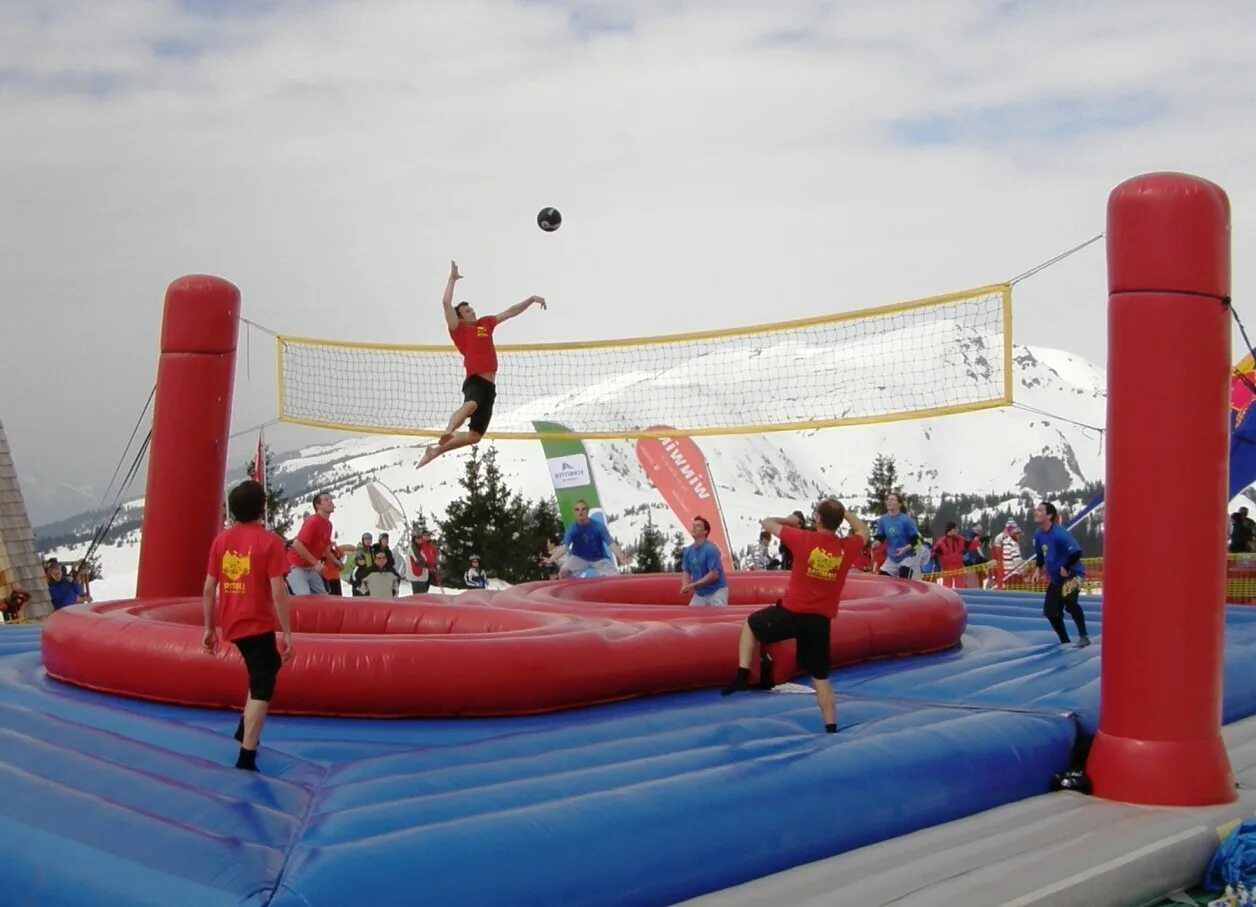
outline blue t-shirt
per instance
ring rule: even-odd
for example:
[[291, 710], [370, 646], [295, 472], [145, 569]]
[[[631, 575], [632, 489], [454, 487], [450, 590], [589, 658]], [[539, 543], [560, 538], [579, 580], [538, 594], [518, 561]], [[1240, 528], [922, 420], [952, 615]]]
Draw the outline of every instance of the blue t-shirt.
[[575, 522], [568, 528], [562, 542], [570, 554], [588, 562], [607, 559], [607, 551], [612, 542], [609, 530], [598, 520], [591, 519], [585, 526]]
[[887, 548], [887, 563], [902, 564], [914, 554], [910, 551], [902, 555], [897, 554], [898, 549], [910, 544], [913, 537], [918, 537], [918, 530], [912, 518], [903, 512], [896, 515], [883, 515], [878, 518], [874, 535], [878, 537], [884, 537]]
[[62, 580], [48, 583], [50, 597], [54, 610], [76, 604], [79, 596], [83, 595], [82, 587], [68, 578], [63, 578]]
[[700, 597], [706, 597], [727, 586], [727, 579], [721, 562], [720, 551], [716, 545], [708, 541], [699, 546], [694, 544], [684, 549], [682, 560], [683, 570], [692, 581], [697, 581], [713, 570], [717, 570], [717, 577], [714, 581], [701, 586], [695, 586], [692, 591]]
[[[1078, 543], [1062, 525], [1056, 524], [1046, 531], [1036, 530], [1033, 541], [1035, 559], [1045, 565], [1049, 583], [1058, 585], [1066, 579], [1060, 576], [1060, 569], [1074, 552], [1080, 553], [1081, 549]], [[1071, 576], [1084, 577], [1086, 572], [1079, 558], [1070, 570]]]

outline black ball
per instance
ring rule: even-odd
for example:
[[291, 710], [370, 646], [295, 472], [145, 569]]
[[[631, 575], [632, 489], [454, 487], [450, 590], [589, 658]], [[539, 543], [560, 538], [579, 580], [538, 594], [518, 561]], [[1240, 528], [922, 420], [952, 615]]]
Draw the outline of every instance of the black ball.
[[562, 220], [562, 215], [558, 210], [552, 207], [545, 207], [537, 214], [537, 222], [539, 227], [546, 232], [552, 232], [557, 230], [561, 226]]

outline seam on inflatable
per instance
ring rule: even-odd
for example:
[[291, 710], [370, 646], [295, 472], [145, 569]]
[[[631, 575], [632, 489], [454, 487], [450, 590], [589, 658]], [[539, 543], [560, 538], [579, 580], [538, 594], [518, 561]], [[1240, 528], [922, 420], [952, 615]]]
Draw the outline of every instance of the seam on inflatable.
[[283, 860], [269, 894], [265, 901], [265, 905], [270, 905], [281, 889], [285, 889], [300, 899], [301, 903], [308, 905], [309, 903], [300, 892], [288, 885], [284, 879], [292, 860], [294, 850], [303, 841], [313, 812], [317, 794], [325, 785], [331, 769], [324, 765], [317, 785], [310, 786], [308, 799], [287, 846], [284, 851]]

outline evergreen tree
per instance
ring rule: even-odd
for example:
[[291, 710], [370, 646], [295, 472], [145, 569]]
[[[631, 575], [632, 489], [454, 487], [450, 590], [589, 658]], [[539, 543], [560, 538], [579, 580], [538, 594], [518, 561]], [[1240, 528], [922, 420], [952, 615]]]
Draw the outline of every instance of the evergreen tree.
[[934, 532], [933, 527], [937, 517], [932, 497], [910, 494], [904, 501], [905, 512], [909, 514], [916, 523], [922, 538], [936, 539], [940, 537], [939, 532]]
[[652, 520], [652, 514], [647, 510], [647, 523], [643, 530], [636, 548], [636, 566], [634, 572], [641, 573], [662, 573], [664, 566], [663, 562], [664, 550], [666, 542], [662, 533], [655, 525]]
[[672, 538], [671, 561], [671, 572], [681, 572], [682, 568], [683, 555], [684, 549], [688, 546], [689, 542], [684, 533], [678, 530], [674, 534]]
[[[292, 529], [294, 522], [291, 503], [284, 489], [277, 481], [277, 471], [273, 462], [272, 452], [269, 444], [263, 444], [263, 456], [266, 491], [266, 513], [267, 523], [273, 531], [286, 536]], [[246, 464], [245, 469], [248, 479], [257, 481], [254, 458], [250, 458]]]
[[871, 473], [868, 478], [867, 499], [868, 512], [875, 517], [886, 513], [884, 502], [886, 496], [891, 493], [897, 493], [906, 505], [907, 501], [903, 493], [894, 456], [879, 454], [875, 458]]
[[450, 503], [444, 519], [439, 521], [441, 554], [445, 574], [459, 581], [469, 567], [471, 554], [479, 554], [482, 567], [489, 576], [515, 583], [544, 578], [545, 572], [538, 559], [545, 549], [544, 539], [558, 537], [562, 532], [555, 501], [528, 502], [517, 492], [511, 492], [504, 482], [496, 462], [496, 449], [491, 447], [482, 453], [474, 446], [464, 465], [464, 473], [458, 482], [466, 494]]
[[540, 559], [547, 554], [546, 540], [557, 543], [562, 537], [564, 531], [556, 499], [550, 496], [526, 504], [523, 520], [523, 531], [510, 567], [509, 576], [503, 574], [502, 578], [512, 582], [522, 582], [546, 579], [550, 576], [549, 568], [541, 563]]

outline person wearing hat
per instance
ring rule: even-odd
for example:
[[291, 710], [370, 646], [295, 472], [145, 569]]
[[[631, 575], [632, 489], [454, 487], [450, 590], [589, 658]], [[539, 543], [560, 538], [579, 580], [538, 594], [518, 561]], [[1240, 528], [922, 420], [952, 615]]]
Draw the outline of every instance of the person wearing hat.
[[64, 568], [57, 558], [49, 558], [45, 563], [45, 571], [51, 602], [54, 610], [76, 604], [90, 601], [83, 586], [64, 575]]
[[356, 597], [362, 597], [367, 595], [365, 582], [366, 578], [372, 571], [372, 556], [369, 550], [355, 550], [354, 557], [354, 567], [350, 579], [352, 595]]
[[476, 554], [472, 554], [470, 558], [470, 566], [464, 577], [467, 589], [484, 589], [487, 585], [487, 577], [480, 565], [480, 557]]
[[994, 555], [1001, 561], [1003, 580], [1010, 579], [1014, 581], [1020, 578], [1025, 563], [1020, 545], [1021, 531], [1017, 522], [1010, 517], [1006, 522], [1004, 528], [995, 538], [992, 545]]

